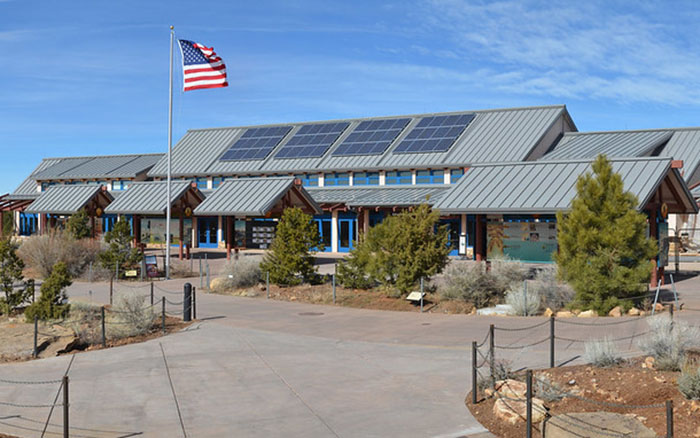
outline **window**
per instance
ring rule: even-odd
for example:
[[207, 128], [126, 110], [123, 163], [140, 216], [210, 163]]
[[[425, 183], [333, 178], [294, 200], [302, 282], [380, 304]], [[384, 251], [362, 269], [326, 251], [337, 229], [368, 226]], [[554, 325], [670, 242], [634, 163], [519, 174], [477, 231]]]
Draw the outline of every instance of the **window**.
[[357, 172], [353, 174], [353, 185], [379, 185], [379, 172]]
[[202, 190], [207, 189], [207, 178], [201, 178], [197, 177], [192, 181], [196, 183], [197, 190], [198, 189]]
[[408, 184], [412, 184], [412, 175], [410, 171], [393, 171], [389, 172], [386, 172], [385, 184], [387, 185]]
[[453, 184], [457, 182], [464, 174], [464, 169], [451, 169], [450, 172], [450, 183]]
[[444, 184], [444, 171], [440, 170], [420, 170], [416, 172], [416, 184]]
[[42, 182], [41, 185], [41, 190], [42, 192], [49, 188], [48, 187], [58, 184], [55, 182]]
[[343, 172], [345, 173], [328, 173], [324, 175], [324, 186], [349, 186], [349, 173]]
[[125, 190], [128, 186], [128, 181], [124, 181], [118, 180], [112, 182], [112, 190], [115, 191], [120, 191]]
[[20, 218], [19, 231], [20, 235], [24, 236], [28, 236], [36, 233], [37, 230], [38, 216], [37, 214], [32, 214], [20, 212]]
[[222, 182], [226, 180], [226, 178], [224, 177], [213, 177], [212, 180], [212, 188], [214, 189], [218, 188], [218, 187]]
[[303, 186], [311, 186], [315, 187], [318, 186], [319, 182], [319, 178], [318, 174], [296, 174], [293, 176], [297, 179], [301, 180]]

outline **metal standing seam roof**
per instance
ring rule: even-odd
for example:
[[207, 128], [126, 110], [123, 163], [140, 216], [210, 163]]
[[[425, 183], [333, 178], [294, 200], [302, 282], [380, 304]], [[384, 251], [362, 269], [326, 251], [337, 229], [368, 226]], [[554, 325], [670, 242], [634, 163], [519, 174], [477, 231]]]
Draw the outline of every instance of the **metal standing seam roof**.
[[674, 135], [671, 131], [645, 130], [646, 131], [608, 132], [587, 132], [565, 133], [553, 151], [545, 155], [542, 159], [547, 160], [576, 159], [593, 158], [602, 153], [611, 158], [616, 157], [638, 157], [651, 155], [654, 150], [665, 143]]
[[8, 199], [36, 199], [40, 194], [34, 175], [35, 175], [60, 162], [60, 159], [50, 158], [44, 158], [41, 162], [25, 180], [9, 195]]
[[[460, 166], [477, 162], [524, 160], [532, 151], [539, 141], [561, 116], [569, 117], [564, 105], [553, 106], [403, 115], [323, 121], [195, 130], [191, 130], [173, 147], [171, 172], [176, 176], [292, 173], [309, 172], [411, 168], [433, 166], [439, 167]], [[395, 154], [391, 152], [416, 124], [423, 117], [449, 114], [475, 114], [475, 118], [447, 152], [433, 153]], [[374, 155], [333, 157], [332, 153], [361, 121], [393, 118], [411, 118], [411, 122], [382, 155]], [[326, 122], [350, 122], [349, 126], [321, 158], [276, 159], [275, 155], [302, 125]], [[292, 130], [269, 155], [265, 160], [219, 161], [220, 156], [249, 128], [263, 126], [294, 126]], [[152, 177], [165, 177], [167, 169], [167, 157], [163, 157], [147, 174]]]
[[[31, 204], [24, 210], [28, 213], [48, 213], [64, 215], [74, 214], [86, 206], [89, 201], [99, 192], [102, 190], [102, 186], [96, 185], [56, 185], [48, 188]], [[111, 195], [105, 191], [105, 195], [111, 198]]]
[[32, 177], [37, 180], [95, 179], [133, 178], [147, 171], [162, 158], [165, 154], [133, 154], [129, 155], [98, 156], [92, 157], [75, 157], [59, 158], [57, 163], [37, 173]]
[[[167, 193], [167, 181], [150, 181], [148, 182], [134, 182], [108, 206], [105, 209], [105, 213], [112, 214], [126, 214], [161, 215], [166, 211], [167, 207], [166, 195]], [[171, 196], [170, 201], [171, 205], [185, 193], [191, 186], [190, 181], [171, 181]]]
[[694, 173], [700, 164], [700, 128], [678, 128], [671, 130], [674, 133], [662, 151], [660, 155], [666, 157], [671, 157], [677, 160], [683, 160], [683, 177], [689, 184]]
[[[255, 178], [231, 180], [224, 181], [221, 185], [194, 210], [195, 214], [200, 216], [207, 215], [254, 216], [263, 216], [271, 210], [278, 202], [294, 185], [294, 177], [268, 177], [266, 178]], [[310, 195], [302, 187], [298, 186], [299, 191], [320, 214], [321, 210]]]
[[403, 206], [416, 205], [424, 203], [435, 204], [451, 187], [446, 185], [415, 185], [402, 187], [388, 186], [375, 186], [371, 187], [363, 186], [323, 188], [306, 188], [317, 203], [341, 203], [350, 207], [369, 206]]
[[[488, 164], [472, 166], [465, 174], [434, 206], [444, 213], [478, 213], [482, 214], [535, 213], [554, 213], [560, 210], [568, 210], [576, 193], [576, 183], [579, 176], [591, 170], [591, 160], [568, 160], [566, 161], [539, 161], [523, 163]], [[614, 171], [621, 174], [625, 190], [634, 194], [639, 201], [638, 209], [646, 204], [655, 189], [665, 176], [671, 167], [671, 158], [652, 157], [648, 158], [610, 159]]]

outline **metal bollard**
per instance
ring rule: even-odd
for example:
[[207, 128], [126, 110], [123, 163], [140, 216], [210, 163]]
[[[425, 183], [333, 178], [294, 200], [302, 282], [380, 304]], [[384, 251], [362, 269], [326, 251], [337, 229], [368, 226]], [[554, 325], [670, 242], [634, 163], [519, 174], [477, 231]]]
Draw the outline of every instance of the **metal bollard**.
[[495, 343], [494, 339], [495, 327], [492, 323], [489, 328], [489, 361], [491, 380], [492, 388], [495, 388]]
[[106, 340], [105, 319], [105, 308], [103, 305], [101, 308], [101, 320], [102, 340], [102, 346], [106, 348]]
[[422, 276], [420, 279], [420, 312], [423, 313], [424, 305], [423, 295], [424, 293], [424, 279]]
[[193, 286], [192, 289], [192, 319], [195, 320], [197, 319], [196, 312], [196, 287]]
[[113, 281], [114, 281], [113, 277], [110, 277], [109, 296], [109, 302], [111, 306], [113, 302]]
[[666, 415], [667, 431], [666, 438], [673, 438], [674, 434], [673, 411], [673, 400], [666, 400]]
[[266, 298], [269, 299], [270, 291], [270, 283], [269, 276], [269, 272], [270, 271], [266, 272]]
[[183, 322], [187, 322], [191, 321], [192, 299], [192, 286], [189, 282], [184, 284], [183, 312]]
[[527, 299], [527, 281], [525, 280], [523, 280], [523, 293], [524, 307], [524, 311], [525, 315], [523, 316], [529, 316], [528, 306]]
[[166, 331], [165, 320], [165, 308], [166, 304], [165, 301], [165, 297], [162, 297], [162, 331], [164, 335]]
[[528, 438], [532, 438], [532, 388], [533, 374], [532, 370], [528, 369], [526, 373], [526, 436]]
[[332, 290], [333, 304], [336, 304], [336, 275], [334, 272], [332, 275]]
[[554, 368], [555, 366], [555, 317], [551, 315], [550, 320], [550, 368]]
[[478, 388], [477, 379], [477, 342], [473, 340], [472, 345], [472, 403], [475, 405], [477, 402], [477, 386]]
[[151, 280], [150, 287], [150, 303], [152, 307], [154, 303], [154, 284]]
[[36, 315], [34, 318], [34, 336], [33, 357], [37, 359], [38, 353], [38, 318]]
[[64, 438], [69, 438], [69, 377], [66, 375], [64, 375], [62, 381], [63, 403], [63, 434]]

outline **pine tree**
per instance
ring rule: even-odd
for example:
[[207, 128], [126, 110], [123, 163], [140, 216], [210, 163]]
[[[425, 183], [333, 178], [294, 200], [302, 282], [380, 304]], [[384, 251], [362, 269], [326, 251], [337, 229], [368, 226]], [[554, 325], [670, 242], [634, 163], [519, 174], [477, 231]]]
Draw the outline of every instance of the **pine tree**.
[[91, 236], [92, 231], [89, 225], [89, 217], [85, 209], [82, 209], [70, 216], [70, 217], [66, 223], [66, 229], [70, 236], [77, 240], [83, 239]]
[[4, 297], [0, 299], [0, 313], [8, 313], [24, 303], [31, 291], [26, 286], [16, 289], [15, 284], [23, 282], [24, 277], [23, 274], [24, 264], [23, 260], [17, 255], [18, 244], [8, 238], [0, 239], [0, 288], [4, 293]]
[[277, 227], [275, 237], [261, 265], [261, 270], [269, 273], [271, 282], [280, 285], [295, 285], [303, 282], [316, 282], [318, 276], [313, 261], [312, 251], [324, 249], [317, 226], [310, 215], [305, 214], [300, 208], [287, 208], [283, 213]]
[[592, 164], [593, 174], [587, 173], [579, 177], [576, 187], [577, 195], [573, 201], [571, 212], [557, 212], [559, 252], [553, 256], [557, 263], [560, 278], [568, 282], [576, 292], [573, 306], [585, 309], [592, 309], [603, 315], [618, 305], [628, 307], [630, 303], [621, 299], [638, 295], [645, 290], [650, 277], [650, 259], [656, 255], [658, 250], [656, 241], [646, 237], [647, 216], [636, 210], [638, 201], [634, 195], [624, 191], [621, 175], [613, 172], [611, 164], [604, 155], [599, 155]]
[[69, 310], [65, 289], [72, 284], [70, 278], [66, 265], [62, 261], [55, 264], [51, 273], [42, 284], [40, 289], [41, 293], [39, 300], [29, 306], [25, 311], [25, 317], [28, 322], [32, 322], [35, 316], [39, 319], [45, 320], [50, 319], [57, 319], [65, 317]]
[[100, 254], [99, 258], [104, 268], [112, 270], [118, 265], [121, 273], [126, 268], [130, 268], [136, 266], [142, 259], [142, 253], [136, 248], [132, 248], [133, 237], [131, 233], [129, 222], [121, 218], [114, 224], [112, 229], [105, 234], [105, 241], [108, 245], [108, 249]]

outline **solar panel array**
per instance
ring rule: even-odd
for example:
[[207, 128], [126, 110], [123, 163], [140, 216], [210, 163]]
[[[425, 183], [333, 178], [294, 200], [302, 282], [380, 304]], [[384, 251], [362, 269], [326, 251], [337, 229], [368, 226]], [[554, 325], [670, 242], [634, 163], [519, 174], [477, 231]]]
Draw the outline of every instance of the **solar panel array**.
[[270, 153], [291, 130], [291, 126], [250, 128], [219, 158], [223, 161], [234, 160], [262, 160]]
[[332, 153], [333, 156], [374, 155], [379, 155], [383, 153], [409, 123], [410, 118], [401, 118], [397, 119], [386, 119], [362, 121]]
[[333, 144], [349, 125], [349, 122], [340, 122], [336, 123], [330, 123], [303, 125], [297, 132], [276, 154], [274, 158], [310, 158], [321, 157], [328, 149]]
[[421, 118], [423, 119], [416, 125], [393, 151], [395, 153], [413, 153], [436, 152], [444, 152], [448, 150], [469, 124], [475, 118], [474, 114], [464, 114], [460, 115], [434, 116]]

